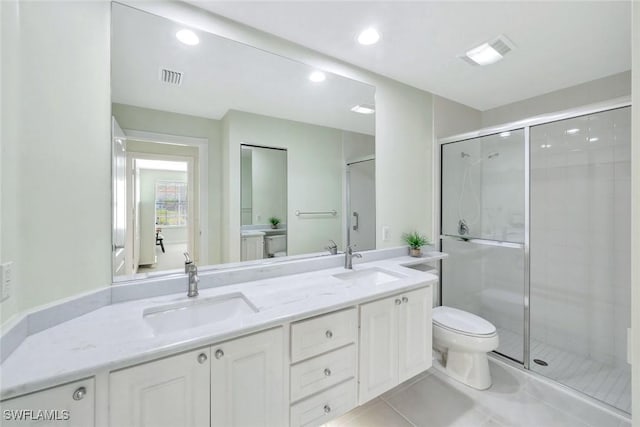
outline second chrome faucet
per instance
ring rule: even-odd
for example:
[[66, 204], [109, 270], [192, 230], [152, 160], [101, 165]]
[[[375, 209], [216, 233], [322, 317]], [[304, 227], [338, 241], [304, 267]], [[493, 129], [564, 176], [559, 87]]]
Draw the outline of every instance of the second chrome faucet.
[[345, 263], [344, 268], [347, 269], [353, 269], [352, 261], [354, 257], [357, 258], [362, 258], [362, 254], [358, 253], [354, 253], [352, 245], [350, 245], [346, 247], [345, 252]]
[[188, 252], [184, 252], [185, 260], [185, 273], [188, 274], [188, 286], [187, 297], [195, 297], [199, 295], [198, 289], [198, 285], [199, 281], [197, 265], [195, 263], [191, 258]]

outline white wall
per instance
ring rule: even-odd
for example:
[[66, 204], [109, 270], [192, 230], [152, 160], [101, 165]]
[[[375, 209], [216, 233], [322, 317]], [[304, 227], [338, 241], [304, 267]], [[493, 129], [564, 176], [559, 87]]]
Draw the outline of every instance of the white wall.
[[345, 164], [347, 163], [369, 159], [375, 156], [375, 136], [346, 131], [342, 131], [343, 147], [343, 156]]
[[433, 95], [433, 111], [434, 133], [436, 138], [440, 138], [463, 133], [479, 129], [482, 127], [482, 112], [460, 103], [439, 96]]
[[2, 31], [3, 47], [11, 46], [6, 52], [3, 48], [3, 124], [11, 123], [10, 128], [3, 132], [2, 233], [2, 262], [14, 261], [14, 296], [2, 304], [2, 322], [20, 311], [58, 299], [107, 285], [111, 280], [110, 256], [111, 238], [110, 153], [109, 2], [79, 2], [2, 2]]
[[576, 107], [631, 95], [631, 71], [621, 73], [588, 82], [506, 105], [482, 112], [482, 127], [486, 127], [510, 122], [542, 114], [569, 109]]
[[[640, 260], [640, 108], [636, 107], [640, 105], [640, 2], [634, 0], [633, 5], [632, 48], [633, 58], [632, 57], [633, 83], [632, 103], [636, 106], [632, 110], [632, 131], [631, 178], [632, 201], [631, 260]], [[640, 377], [640, 263], [633, 261], [631, 278], [632, 290], [632, 326], [633, 330], [632, 355], [632, 388], [633, 404], [632, 413], [637, 414], [633, 417], [635, 426], [640, 425]]]
[[[288, 246], [287, 253], [291, 255], [322, 251], [329, 238], [340, 242], [342, 233], [342, 175], [343, 171], [342, 148], [342, 134], [340, 130], [237, 111], [229, 111], [223, 119], [227, 137], [225, 144], [227, 152], [225, 171], [227, 172], [224, 190], [227, 194], [224, 199], [229, 201], [224, 206], [226, 229], [229, 233], [224, 261], [238, 261], [240, 256], [240, 161], [241, 143], [287, 149], [287, 216], [282, 220], [287, 223]], [[333, 209], [339, 213], [335, 216], [304, 217], [295, 215], [295, 210], [308, 211], [324, 211]], [[255, 166], [255, 152], [253, 162]], [[254, 193], [258, 190], [254, 186]], [[266, 223], [261, 220], [257, 223]]]

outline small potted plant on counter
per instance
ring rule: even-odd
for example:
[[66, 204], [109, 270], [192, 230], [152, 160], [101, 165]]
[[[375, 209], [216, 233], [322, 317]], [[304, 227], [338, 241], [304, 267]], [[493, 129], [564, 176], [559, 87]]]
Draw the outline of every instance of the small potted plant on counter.
[[277, 229], [281, 221], [280, 218], [273, 216], [269, 218], [269, 220], [272, 229]]
[[412, 232], [403, 234], [402, 238], [409, 247], [410, 256], [416, 257], [420, 257], [422, 254], [421, 247], [430, 243], [429, 239], [425, 236], [421, 234], [416, 231]]

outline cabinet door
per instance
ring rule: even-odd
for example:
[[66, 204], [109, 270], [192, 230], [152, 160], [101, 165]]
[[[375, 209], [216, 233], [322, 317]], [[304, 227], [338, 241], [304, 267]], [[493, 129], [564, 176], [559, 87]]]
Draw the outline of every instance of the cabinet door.
[[241, 260], [246, 261], [262, 259], [264, 255], [264, 236], [248, 236], [241, 238]]
[[398, 348], [399, 382], [402, 382], [430, 368], [432, 364], [432, 295], [431, 286], [403, 294], [399, 312], [399, 339]]
[[359, 356], [360, 365], [359, 386], [359, 403], [362, 404], [379, 395], [398, 384], [398, 313], [401, 302], [400, 296], [361, 305], [360, 334], [361, 334]]
[[110, 426], [115, 427], [158, 427], [165, 426], [170, 427], [179, 426], [200, 427], [209, 425], [209, 384], [210, 372], [209, 349], [205, 348], [114, 372], [110, 374]]
[[48, 426], [71, 427], [90, 427], [95, 425], [94, 414], [95, 400], [94, 379], [92, 378], [7, 400], [0, 403], [2, 410], [1, 426]]
[[240, 338], [211, 347], [212, 358], [211, 369], [211, 427], [282, 426], [288, 424], [287, 415], [288, 404], [285, 398], [283, 329], [277, 328], [271, 330]]

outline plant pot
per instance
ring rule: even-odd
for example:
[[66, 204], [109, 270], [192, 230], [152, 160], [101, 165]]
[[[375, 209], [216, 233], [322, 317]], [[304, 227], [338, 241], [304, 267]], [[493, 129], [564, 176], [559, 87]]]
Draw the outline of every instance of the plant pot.
[[271, 228], [273, 229], [277, 229], [278, 228], [278, 224], [271, 224]]
[[410, 248], [409, 251], [410, 256], [415, 257], [421, 257], [422, 255], [422, 253], [421, 248]]

